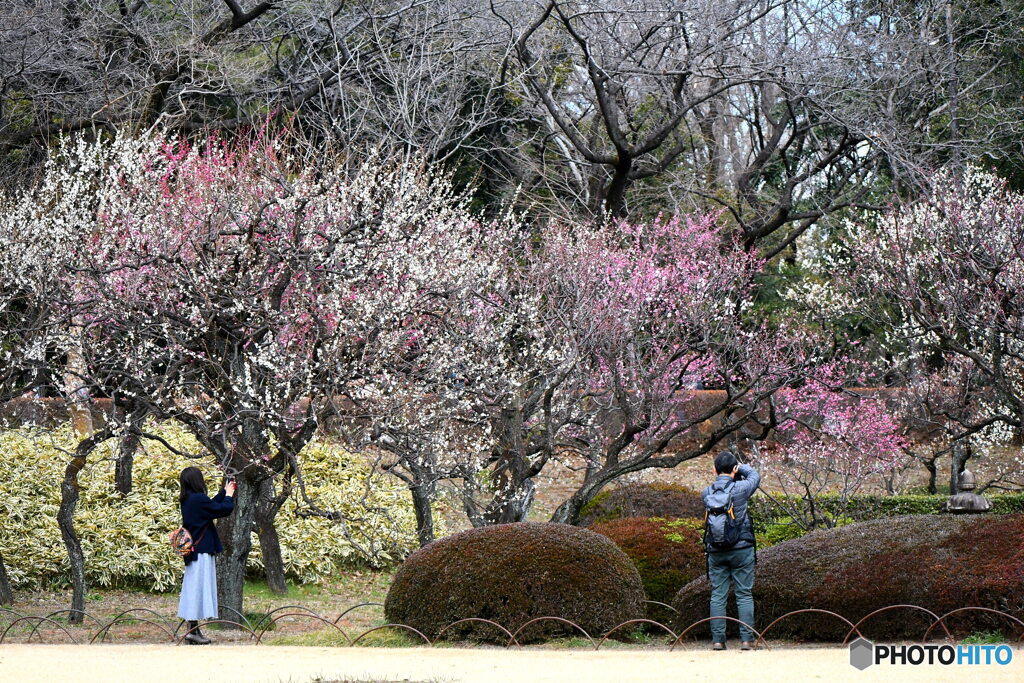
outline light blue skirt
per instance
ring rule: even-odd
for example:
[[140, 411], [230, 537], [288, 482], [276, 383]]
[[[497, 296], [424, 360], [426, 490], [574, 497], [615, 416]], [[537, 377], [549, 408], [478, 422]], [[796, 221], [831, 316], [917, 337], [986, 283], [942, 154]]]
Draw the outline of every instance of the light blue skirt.
[[181, 593], [179, 602], [178, 617], [187, 621], [197, 621], [203, 619], [215, 619], [219, 616], [217, 594], [216, 567], [216, 561], [213, 555], [206, 553], [199, 553], [195, 560], [185, 567]]

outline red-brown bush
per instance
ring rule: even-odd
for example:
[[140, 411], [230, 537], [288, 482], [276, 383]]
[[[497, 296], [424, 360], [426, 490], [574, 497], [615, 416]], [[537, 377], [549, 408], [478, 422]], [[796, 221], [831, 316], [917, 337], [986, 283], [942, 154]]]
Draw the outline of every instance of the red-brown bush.
[[[754, 589], [757, 628], [790, 611], [811, 607], [834, 611], [855, 622], [876, 609], [897, 604], [914, 604], [940, 614], [962, 607], [975, 606], [999, 609], [1024, 621], [1024, 515], [961, 517], [929, 515], [880, 519], [817, 532], [760, 551]], [[877, 639], [920, 638], [933, 620], [923, 612], [901, 609], [879, 614], [860, 628], [865, 637]], [[773, 628], [769, 636], [828, 640], [842, 638], [850, 627], [827, 615], [811, 614], [788, 619]], [[705, 578], [699, 578], [680, 590], [673, 604], [679, 611], [678, 624], [689, 624], [708, 615], [709, 587]], [[1001, 630], [1008, 635], [1019, 636], [1021, 629], [1005, 618], [980, 612], [968, 612], [950, 618], [948, 625], [957, 634], [983, 630]]]
[[[599, 635], [619, 624], [644, 615], [644, 593], [639, 574], [630, 559], [607, 537], [579, 527], [549, 523], [518, 523], [472, 529], [438, 540], [410, 555], [397, 572], [386, 600], [385, 611], [388, 621], [409, 625], [434, 638], [448, 625], [465, 618], [492, 619], [513, 632], [535, 617], [560, 617], [576, 623], [592, 635]], [[508, 638], [492, 627], [471, 622], [445, 632], [445, 637], [489, 640], [504, 643]], [[528, 627], [520, 641], [575, 631], [552, 621]]]
[[582, 526], [592, 526], [596, 523], [631, 517], [683, 518], [702, 518], [704, 514], [704, 507], [700, 492], [681, 485], [656, 482], [630, 484], [599, 493], [582, 511], [580, 522]]
[[[648, 600], [669, 603], [682, 587], [705, 572], [705, 558], [701, 537], [702, 520], [693, 519], [669, 520], [662, 518], [626, 518], [593, 525], [592, 530], [613, 540], [635, 564], [640, 575]], [[667, 624], [670, 620], [670, 611], [656, 605], [648, 605], [647, 617]]]

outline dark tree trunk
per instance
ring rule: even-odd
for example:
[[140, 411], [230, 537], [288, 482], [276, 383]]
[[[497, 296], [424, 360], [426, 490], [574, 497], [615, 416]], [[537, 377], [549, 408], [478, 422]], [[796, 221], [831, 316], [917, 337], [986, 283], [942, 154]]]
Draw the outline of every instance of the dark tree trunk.
[[57, 515], [58, 524], [69, 557], [73, 592], [72, 599], [72, 611], [69, 616], [69, 623], [78, 624], [83, 623], [84, 601], [86, 592], [85, 569], [85, 559], [80, 540], [74, 526], [74, 514], [80, 495], [78, 475], [85, 466], [88, 454], [100, 443], [110, 436], [106, 429], [81, 441], [77, 446], [74, 457], [68, 463], [61, 486], [61, 501]]
[[0, 555], [0, 605], [9, 605], [13, 604], [13, 593], [5, 567], [2, 555]]
[[131, 493], [133, 484], [133, 465], [134, 455], [140, 443], [139, 437], [133, 433], [128, 433], [121, 439], [118, 458], [115, 465], [115, 489], [123, 498]]
[[535, 493], [535, 486], [529, 464], [523, 455], [524, 447], [522, 435], [522, 410], [517, 407], [503, 409], [499, 427], [501, 433], [500, 442], [501, 456], [494, 472], [495, 494], [482, 516], [485, 525], [520, 522], [525, 520], [533, 501]]
[[220, 606], [225, 608], [220, 617], [234, 621], [239, 620], [239, 614], [243, 614], [243, 599], [246, 564], [252, 545], [251, 535], [254, 529], [254, 520], [260, 484], [252, 474], [242, 473], [236, 480], [237, 487], [234, 500], [235, 506], [231, 515], [221, 520], [216, 528], [225, 549], [217, 558], [218, 598]]
[[632, 169], [633, 159], [626, 157], [613, 167], [612, 176], [607, 188], [604, 199], [604, 209], [608, 216], [621, 217], [625, 214], [625, 195], [630, 183], [629, 176]]
[[575, 525], [579, 524], [581, 511], [612, 479], [605, 477], [600, 479], [596, 477], [597, 470], [591, 470], [588, 466], [588, 472], [584, 482], [576, 492], [556, 509], [551, 518], [550, 522]]
[[579, 499], [574, 495], [562, 503], [555, 511], [552, 515], [550, 522], [574, 525], [579, 524], [581, 510], [585, 506], [589, 499], [581, 503]]
[[273, 479], [266, 479], [260, 483], [259, 495], [254, 514], [262, 555], [266, 582], [271, 592], [281, 595], [287, 594], [284, 565], [279, 536], [275, 524], [276, 516], [287, 496], [287, 490], [280, 495], [276, 494]]
[[928, 471], [929, 474], [927, 488], [927, 492], [932, 495], [937, 494], [937, 470], [938, 470], [935, 459], [929, 459], [923, 461], [925, 467]]
[[960, 477], [964, 470], [967, 462], [971, 456], [971, 452], [970, 447], [964, 444], [959, 443], [953, 446], [951, 457], [950, 476], [950, 495], [955, 495], [960, 492], [959, 487]]
[[74, 514], [79, 498], [79, 485], [77, 479], [78, 474], [86, 463], [86, 457], [76, 455], [66, 467], [64, 479], [61, 485], [62, 496], [57, 518], [62, 537], [69, 557], [73, 592], [71, 609], [75, 610], [69, 616], [69, 622], [75, 624], [83, 622], [84, 602], [86, 589], [84, 563], [84, 555], [81, 544], [74, 527]]
[[436, 489], [435, 481], [430, 482], [410, 487], [416, 521], [417, 534], [420, 547], [426, 546], [435, 539], [432, 505]]

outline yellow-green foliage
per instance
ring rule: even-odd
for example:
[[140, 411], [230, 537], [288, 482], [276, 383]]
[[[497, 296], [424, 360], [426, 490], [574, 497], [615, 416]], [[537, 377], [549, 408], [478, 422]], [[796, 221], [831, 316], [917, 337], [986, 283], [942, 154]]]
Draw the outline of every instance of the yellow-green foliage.
[[[86, 555], [87, 580], [98, 586], [133, 585], [164, 591], [178, 586], [184, 564], [168, 545], [167, 534], [181, 523], [177, 502], [179, 473], [184, 466], [195, 465], [202, 467], [212, 488], [217, 474], [212, 459], [190, 460], [174, 454], [156, 441], [146, 441], [136, 455], [134, 465], [134, 490], [124, 500], [113, 488], [115, 441], [98, 447], [79, 476], [81, 496], [74, 520]], [[407, 491], [393, 479], [370, 478], [369, 470], [361, 459], [336, 446], [316, 441], [301, 453], [308, 495], [323, 508], [343, 511], [349, 519], [346, 527], [359, 548], [347, 541], [339, 524], [319, 517], [298, 517], [294, 498], [285, 503], [277, 518], [287, 576], [304, 583], [321, 580], [346, 563], [381, 565], [399, 561], [416, 547], [415, 522]], [[68, 579], [68, 561], [56, 520], [60, 497], [60, 483], [74, 443], [69, 429], [48, 432], [21, 430], [0, 430], [0, 549], [13, 585], [26, 588], [65, 584]], [[198, 444], [179, 426], [162, 425], [150, 427], [178, 449], [190, 453], [202, 452]], [[253, 533], [254, 547], [249, 559], [250, 570], [262, 569], [258, 541]]]

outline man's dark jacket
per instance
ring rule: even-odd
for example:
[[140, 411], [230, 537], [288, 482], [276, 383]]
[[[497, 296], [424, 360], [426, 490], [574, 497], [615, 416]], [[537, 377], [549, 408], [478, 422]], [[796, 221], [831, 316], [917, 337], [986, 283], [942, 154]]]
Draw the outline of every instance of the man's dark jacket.
[[214, 555], [223, 551], [223, 547], [212, 520], [228, 516], [232, 512], [234, 505], [233, 498], [226, 495], [225, 489], [221, 489], [215, 497], [211, 499], [205, 494], [196, 492], [189, 495], [182, 506], [183, 526], [188, 530], [192, 537], [194, 545], [193, 551], [184, 557], [186, 565], [191, 563], [199, 553], [207, 553]]

